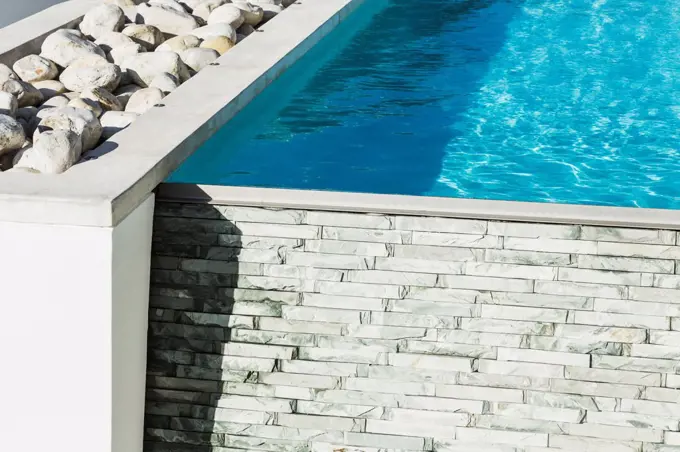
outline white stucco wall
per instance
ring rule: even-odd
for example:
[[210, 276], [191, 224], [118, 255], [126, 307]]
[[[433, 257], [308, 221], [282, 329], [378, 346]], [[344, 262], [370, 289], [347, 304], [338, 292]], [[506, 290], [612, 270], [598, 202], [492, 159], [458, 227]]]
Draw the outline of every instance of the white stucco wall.
[[42, 438], [49, 438], [49, 450], [55, 452], [141, 452], [146, 360], [146, 340], [153, 203], [153, 194], [116, 227], [90, 227], [0, 222], [0, 273], [4, 275], [0, 299], [3, 314], [0, 318], [0, 356], [4, 357], [0, 376], [0, 451], [32, 450], [37, 424]]
[[0, 10], [3, 14], [0, 14], [0, 28], [22, 19], [55, 4], [61, 3], [66, 0], [0, 0]]

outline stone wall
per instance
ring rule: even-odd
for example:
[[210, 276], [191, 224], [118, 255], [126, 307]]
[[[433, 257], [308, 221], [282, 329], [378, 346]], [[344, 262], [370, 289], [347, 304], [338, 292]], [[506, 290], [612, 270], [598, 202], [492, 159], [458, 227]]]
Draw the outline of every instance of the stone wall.
[[159, 202], [156, 210], [151, 296], [146, 434], [146, 450], [178, 452], [243, 449], [277, 452], [390, 451], [436, 451], [545, 452], [558, 449], [585, 452], [679, 452], [680, 446], [680, 243], [675, 231], [612, 228], [249, 208]]

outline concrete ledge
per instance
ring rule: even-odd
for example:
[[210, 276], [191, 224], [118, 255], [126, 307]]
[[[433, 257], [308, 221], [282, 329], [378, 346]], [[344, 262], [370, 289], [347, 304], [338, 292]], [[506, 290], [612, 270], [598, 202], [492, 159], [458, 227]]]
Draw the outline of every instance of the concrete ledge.
[[[38, 13], [0, 29], [0, 62], [10, 66], [19, 59], [27, 55], [40, 52], [40, 47], [47, 36], [58, 29], [75, 27], [80, 21], [83, 15], [92, 7], [101, 2], [97, 0], [72, 0], [49, 7]], [[31, 1], [29, 0], [14, 0], [18, 1]]]
[[16, 173], [0, 174], [0, 221], [28, 222], [113, 227], [133, 210], [194, 151], [286, 69], [294, 63], [365, 0], [305, 0], [291, 6], [218, 60], [214, 66], [208, 67], [164, 99], [163, 105], [148, 112], [131, 126], [113, 137], [98, 149], [99, 158], [75, 166], [65, 173], [57, 176]]
[[177, 201], [259, 207], [307, 209], [311, 210], [427, 216], [543, 223], [568, 224], [660, 229], [680, 229], [680, 210], [670, 210], [557, 204], [448, 198], [333, 192], [200, 185], [188, 184], [161, 184], [156, 195], [159, 201]]

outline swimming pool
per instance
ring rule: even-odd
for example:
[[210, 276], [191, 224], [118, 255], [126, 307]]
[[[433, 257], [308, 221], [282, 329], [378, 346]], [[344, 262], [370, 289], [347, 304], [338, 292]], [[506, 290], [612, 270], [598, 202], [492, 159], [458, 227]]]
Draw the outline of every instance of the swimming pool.
[[169, 179], [174, 182], [525, 201], [664, 208], [680, 208], [680, 152], [680, 3], [670, 0], [370, 0], [261, 94], [189, 158]]

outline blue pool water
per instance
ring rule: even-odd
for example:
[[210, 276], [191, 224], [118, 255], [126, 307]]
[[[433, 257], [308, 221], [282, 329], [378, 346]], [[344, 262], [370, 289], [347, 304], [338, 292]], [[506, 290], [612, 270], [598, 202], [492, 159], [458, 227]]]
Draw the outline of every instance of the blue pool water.
[[676, 0], [370, 0], [208, 141], [171, 177], [171, 181], [211, 184], [471, 198], [665, 208], [680, 208], [680, 3]]

